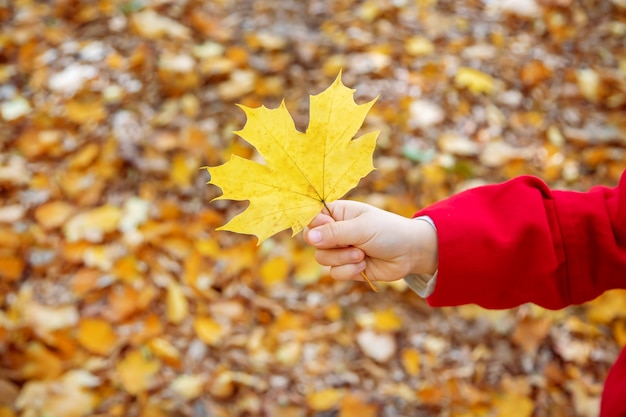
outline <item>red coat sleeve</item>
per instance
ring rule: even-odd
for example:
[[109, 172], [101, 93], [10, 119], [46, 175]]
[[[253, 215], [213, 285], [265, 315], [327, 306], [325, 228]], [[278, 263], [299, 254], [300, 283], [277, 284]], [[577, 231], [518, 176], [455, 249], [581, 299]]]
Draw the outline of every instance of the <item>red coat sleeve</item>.
[[474, 303], [487, 308], [507, 308], [530, 302], [552, 309], [556, 309], [590, 300], [609, 289], [626, 288], [626, 171], [615, 188], [597, 186], [587, 192], [553, 191], [537, 177], [522, 176], [501, 184], [480, 187], [460, 193], [425, 209], [415, 215], [429, 215], [437, 227], [439, 246], [439, 271], [434, 293], [427, 299], [432, 306], [447, 306]]

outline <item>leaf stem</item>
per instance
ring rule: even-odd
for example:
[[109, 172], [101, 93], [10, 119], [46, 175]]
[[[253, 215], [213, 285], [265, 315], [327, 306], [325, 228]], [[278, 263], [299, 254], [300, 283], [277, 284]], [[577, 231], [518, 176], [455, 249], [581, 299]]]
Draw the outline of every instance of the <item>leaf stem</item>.
[[380, 291], [378, 289], [368, 277], [365, 271], [361, 271], [361, 274], [362, 276], [369, 285], [371, 289], [375, 292], [376, 292]]

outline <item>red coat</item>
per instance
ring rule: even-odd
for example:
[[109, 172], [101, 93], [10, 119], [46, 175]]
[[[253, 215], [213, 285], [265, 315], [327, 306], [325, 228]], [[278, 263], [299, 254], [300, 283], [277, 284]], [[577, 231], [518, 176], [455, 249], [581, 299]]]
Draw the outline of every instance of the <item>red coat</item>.
[[[415, 215], [430, 215], [437, 228], [439, 243], [439, 271], [434, 293], [427, 299], [432, 306], [448, 306], [475, 303], [487, 308], [510, 308], [529, 301], [553, 310], [590, 301], [608, 289], [626, 288], [626, 171], [616, 188], [595, 187], [586, 193], [550, 190], [546, 184], [535, 177], [523, 176], [501, 184], [475, 188], [451, 197], [425, 209]], [[601, 417], [626, 417], [626, 354], [624, 350], [608, 375], [602, 398]]]

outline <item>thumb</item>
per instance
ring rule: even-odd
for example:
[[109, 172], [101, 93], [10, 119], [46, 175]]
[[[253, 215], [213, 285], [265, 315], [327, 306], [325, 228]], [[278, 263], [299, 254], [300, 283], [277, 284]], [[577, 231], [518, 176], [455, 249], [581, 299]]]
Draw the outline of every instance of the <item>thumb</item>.
[[318, 226], [310, 230], [307, 236], [309, 243], [319, 249], [326, 249], [339, 247], [356, 246], [363, 242], [366, 229], [356, 218], [351, 220], [331, 222]]

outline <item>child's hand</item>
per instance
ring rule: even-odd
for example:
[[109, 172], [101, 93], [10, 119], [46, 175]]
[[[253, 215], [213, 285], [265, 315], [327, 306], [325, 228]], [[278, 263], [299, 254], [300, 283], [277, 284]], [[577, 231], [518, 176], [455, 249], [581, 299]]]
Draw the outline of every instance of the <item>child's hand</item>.
[[410, 273], [434, 273], [437, 268], [437, 238], [435, 229], [426, 222], [403, 217], [374, 207], [367, 204], [353, 201], [341, 200], [327, 204], [331, 213], [318, 214], [304, 231], [304, 237], [309, 243], [317, 248], [316, 259], [321, 265], [331, 266], [330, 275], [337, 280], [363, 280], [362, 271], [373, 281], [391, 281], [400, 279]]

